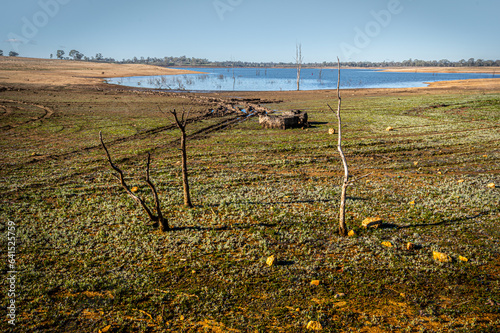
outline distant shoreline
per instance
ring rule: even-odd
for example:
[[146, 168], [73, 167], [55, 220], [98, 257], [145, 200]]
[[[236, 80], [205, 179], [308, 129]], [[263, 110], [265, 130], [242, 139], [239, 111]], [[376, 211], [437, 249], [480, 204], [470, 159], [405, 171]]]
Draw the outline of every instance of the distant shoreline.
[[[437, 73], [479, 73], [494, 74], [500, 76], [500, 66], [484, 67], [341, 67], [341, 69], [360, 69], [375, 70], [383, 72], [404, 72]], [[198, 66], [159, 66], [161, 67], [173, 69], [179, 68], [183, 68], [187, 69], [192, 68], [225, 68], [230, 69], [233, 67], [213, 66], [206, 66], [200, 65]], [[256, 69], [285, 68], [297, 68], [292, 66], [275, 66], [271, 67], [234, 67], [237, 68], [252, 68]], [[302, 69], [337, 69], [337, 67], [328, 66], [326, 67], [302, 67]]]
[[[16, 84], [46, 86], [66, 86], [77, 85], [88, 86], [105, 85], [104, 80], [110, 78], [137, 76], [170, 75], [183, 74], [195, 74], [200, 73], [187, 69], [181, 70], [170, 67], [157, 66], [153, 65], [104, 63], [51, 59], [44, 59], [0, 56], [0, 85], [9, 85]], [[420, 72], [443, 73], [489, 73], [494, 74], [495, 78], [431, 82], [427, 88], [405, 88], [409, 89], [431, 89], [440, 88], [457, 90], [464, 89], [480, 89], [493, 90], [500, 89], [500, 67], [464, 67], [460, 68], [452, 67], [419, 67], [403, 68], [399, 67], [385, 68], [374, 67], [370, 68], [363, 67], [362, 69], [368, 69], [392, 72]], [[323, 67], [323, 69], [337, 69], [334, 67]], [[350, 69], [355, 69], [355, 67], [346, 67]], [[365, 88], [369, 90], [378, 88]]]
[[150, 65], [140, 64], [122, 64], [91, 62], [67, 60], [51, 59], [44, 59], [0, 56], [0, 84], [34, 84], [54, 86], [81, 85], [93, 85], [102, 84], [105, 79], [112, 77], [148, 76], [159, 75], [194, 74], [198, 72], [186, 70], [181, 70]]

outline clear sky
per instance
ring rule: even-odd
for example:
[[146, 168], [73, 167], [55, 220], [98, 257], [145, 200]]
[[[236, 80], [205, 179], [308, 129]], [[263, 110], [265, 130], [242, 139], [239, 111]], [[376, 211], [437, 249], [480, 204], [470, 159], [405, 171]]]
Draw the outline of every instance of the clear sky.
[[68, 54], [73, 48], [89, 57], [101, 52], [104, 57], [116, 58], [182, 56], [204, 58], [215, 61], [232, 60], [263, 62], [294, 62], [296, 43], [301, 43], [304, 62], [335, 61], [337, 56], [343, 61], [399, 61], [411, 58], [427, 60], [500, 59], [500, 1], [495, 0], [246, 0], [8, 0], [3, 0], [0, 9], [0, 49], [6, 54], [13, 49], [21, 56], [47, 58], [61, 48]]

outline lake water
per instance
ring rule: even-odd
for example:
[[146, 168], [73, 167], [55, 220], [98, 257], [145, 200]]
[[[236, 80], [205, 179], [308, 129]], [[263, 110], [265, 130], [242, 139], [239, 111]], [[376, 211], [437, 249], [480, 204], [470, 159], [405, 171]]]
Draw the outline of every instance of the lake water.
[[[167, 89], [177, 91], [288, 91], [297, 89], [296, 80], [297, 70], [292, 68], [233, 68], [181, 68], [205, 73], [207, 74], [192, 74], [157, 76], [145, 76], [107, 79], [107, 83], [136, 87], [141, 87], [157, 89]], [[347, 89], [370, 88], [402, 88], [427, 86], [426, 82], [445, 81], [469, 79], [492, 78], [495, 74], [475, 73], [430, 73], [384, 72], [366, 69], [341, 69], [341, 88]], [[300, 90], [337, 89], [337, 69], [312, 69], [308, 68], [301, 71]]]

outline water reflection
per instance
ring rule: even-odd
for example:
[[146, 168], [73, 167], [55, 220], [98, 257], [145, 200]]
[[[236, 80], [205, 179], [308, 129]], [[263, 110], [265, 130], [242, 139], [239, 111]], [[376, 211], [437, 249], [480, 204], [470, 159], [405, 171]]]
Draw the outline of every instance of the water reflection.
[[[180, 91], [279, 91], [296, 90], [296, 70], [292, 68], [285, 69], [273, 68], [258, 69], [254, 68], [190, 68], [190, 70], [205, 72], [205, 74], [193, 74], [116, 78], [107, 79], [107, 83], [129, 86], [138, 86], [157, 89]], [[351, 69], [342, 69], [341, 73], [342, 79], [341, 88], [390, 88], [423, 87], [428, 82], [470, 79], [491, 77], [491, 74], [475, 73], [408, 73], [380, 72], [373, 70]], [[302, 90], [336, 89], [337, 81], [337, 69], [321, 68], [319, 69], [302, 69], [301, 82], [300, 86]]]

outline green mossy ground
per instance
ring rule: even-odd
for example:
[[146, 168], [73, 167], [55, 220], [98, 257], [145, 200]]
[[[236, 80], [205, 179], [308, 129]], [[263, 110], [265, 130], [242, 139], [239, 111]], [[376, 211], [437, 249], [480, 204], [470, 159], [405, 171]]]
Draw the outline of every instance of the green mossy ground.
[[[376, 96], [343, 95], [344, 148], [352, 176], [365, 176], [348, 189], [347, 224], [358, 235], [342, 239], [336, 232], [342, 166], [336, 149], [336, 136], [327, 134], [330, 127], [337, 127], [335, 115], [325, 105], [336, 103], [334, 92], [312, 95], [268, 93], [277, 103], [265, 105], [276, 110], [305, 109], [313, 126], [307, 129], [261, 130], [256, 117], [188, 140], [188, 150], [193, 209], [183, 209], [178, 134], [169, 117], [157, 110], [193, 108], [192, 117], [202, 116], [209, 108], [176, 95], [163, 96], [123, 90], [53, 89], [26, 90], [1, 92], [1, 202], [2, 254], [7, 251], [7, 220], [16, 224], [18, 282], [16, 286], [17, 324], [14, 331], [3, 317], [1, 331], [30, 332], [97, 332], [109, 327], [109, 332], [215, 331], [224, 332], [303, 332], [309, 320], [320, 320], [324, 331], [497, 332], [500, 326], [500, 125], [500, 94], [408, 94]], [[113, 176], [99, 143], [98, 131], [102, 131], [110, 152], [127, 177], [129, 184], [150, 200], [149, 190], [144, 181], [145, 153], [152, 152], [151, 178], [158, 188], [164, 212], [173, 230], [162, 234], [152, 227], [139, 207], [128, 197]], [[188, 134], [222, 122], [224, 118], [208, 117], [188, 125]], [[379, 215], [386, 222], [383, 228], [366, 230], [360, 227], [362, 219]], [[431, 251], [445, 252], [455, 260], [443, 265], [433, 260]], [[268, 256], [277, 255], [279, 265], [268, 267], [265, 262]], [[419, 245], [417, 250], [405, 251], [407, 241]], [[2, 292], [1, 307], [5, 309], [10, 299]], [[46, 106], [55, 113], [44, 118], [45, 111], [36, 105]], [[9, 271], [5, 254], [1, 272]], [[381, 246], [383, 241], [390, 241], [395, 247]], [[319, 286], [311, 285], [311, 280], [320, 280]]]

